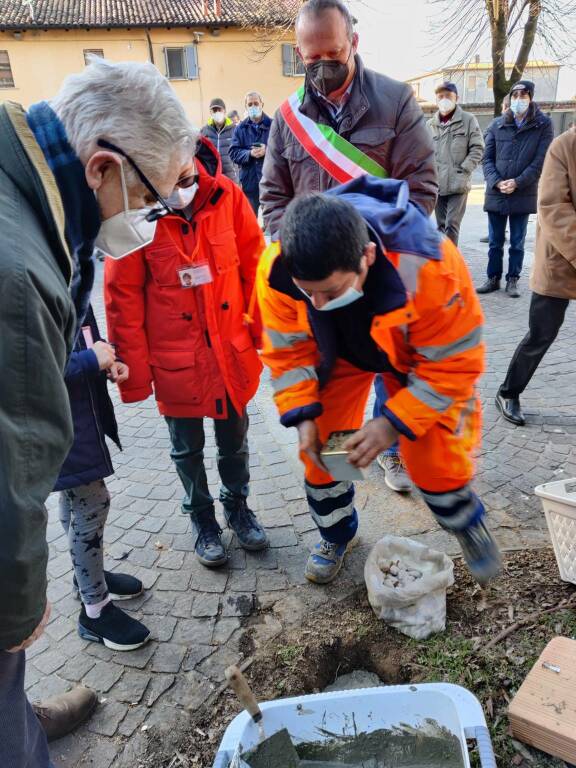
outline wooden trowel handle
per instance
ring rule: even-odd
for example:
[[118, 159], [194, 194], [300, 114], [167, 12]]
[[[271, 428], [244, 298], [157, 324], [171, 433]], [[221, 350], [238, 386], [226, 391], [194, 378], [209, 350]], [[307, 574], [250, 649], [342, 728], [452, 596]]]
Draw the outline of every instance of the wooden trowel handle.
[[225, 677], [229, 685], [233, 689], [241, 704], [248, 712], [256, 723], [262, 719], [262, 714], [255, 697], [246, 679], [240, 669], [236, 666], [230, 666], [225, 671]]

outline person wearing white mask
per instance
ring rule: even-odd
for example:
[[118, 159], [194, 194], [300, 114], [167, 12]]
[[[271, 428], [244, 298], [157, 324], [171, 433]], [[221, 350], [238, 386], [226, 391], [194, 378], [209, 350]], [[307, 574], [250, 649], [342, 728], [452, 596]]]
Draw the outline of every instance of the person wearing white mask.
[[210, 103], [210, 117], [207, 123], [201, 130], [201, 135], [207, 138], [213, 143], [221, 157], [222, 161], [222, 172], [234, 182], [238, 182], [238, 176], [237, 169], [229, 154], [234, 134], [235, 126], [232, 120], [226, 116], [226, 106], [224, 101], [220, 98], [213, 98]]
[[261, 331], [254, 288], [256, 266], [266, 244], [256, 218], [242, 190], [222, 174], [220, 158], [211, 142], [202, 137], [194, 157], [189, 157], [174, 191], [164, 202], [172, 211], [159, 221], [154, 241], [122, 260], [107, 259], [105, 273], [105, 295], [109, 337], [120, 358], [130, 367], [130, 378], [118, 384], [123, 402], [139, 402], [154, 394], [170, 433], [172, 458], [184, 488], [182, 513], [191, 518], [196, 556], [205, 567], [222, 567], [229, 561], [209, 490], [204, 459], [204, 418], [213, 418], [218, 455], [217, 464], [221, 482], [220, 496], [226, 520], [244, 549], [254, 551], [268, 547], [268, 537], [248, 505], [249, 466], [247, 405], [257, 390], [261, 369], [258, 353]]
[[506, 276], [506, 293], [511, 299], [521, 296], [518, 287], [524, 259], [524, 246], [529, 217], [537, 212], [538, 184], [547, 151], [554, 137], [554, 129], [551, 119], [543, 113], [534, 101], [535, 87], [533, 82], [521, 79], [510, 90], [510, 108], [500, 117], [495, 119], [488, 128], [485, 135], [486, 146], [483, 164], [486, 187], [484, 210], [488, 213], [489, 243], [487, 280], [477, 288], [478, 293], [485, 294], [499, 290], [503, 272], [505, 231], [508, 223], [510, 231], [509, 261]]
[[463, 110], [458, 103], [458, 92], [455, 83], [445, 81], [436, 87], [437, 113], [426, 123], [434, 139], [435, 157], [438, 172], [439, 192], [435, 210], [438, 229], [448, 237], [457, 245], [462, 220], [465, 214], [468, 194], [471, 187], [471, 178], [473, 172], [482, 160], [484, 145], [481, 129], [475, 116]]
[[261, 94], [257, 92], [249, 92], [245, 98], [247, 117], [236, 127], [230, 151], [231, 160], [240, 168], [240, 184], [257, 216], [260, 208], [260, 184], [272, 120], [263, 110], [264, 104]]
[[[40, 636], [50, 617], [46, 572], [48, 554], [45, 503], [72, 443], [73, 429], [63, 371], [87, 312], [94, 275], [94, 244], [105, 245], [117, 258], [154, 238], [155, 219], [179, 179], [183, 147], [197, 136], [169, 83], [152, 64], [109, 62], [96, 58], [83, 71], [66, 79], [54, 98], [25, 108], [9, 101], [0, 106], [0, 310], [0, 368], [5, 373], [0, 384], [0, 618], [0, 766], [51, 767], [46, 737], [60, 738], [87, 718], [97, 704], [97, 695], [83, 687], [52, 699], [35, 714], [24, 693], [25, 652]], [[111, 351], [106, 367], [114, 367], [115, 359]]]

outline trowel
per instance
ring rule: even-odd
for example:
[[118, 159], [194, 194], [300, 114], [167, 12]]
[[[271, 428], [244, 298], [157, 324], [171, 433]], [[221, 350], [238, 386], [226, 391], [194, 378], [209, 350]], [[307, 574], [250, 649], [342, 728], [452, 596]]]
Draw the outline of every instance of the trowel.
[[235, 693], [241, 703], [259, 729], [259, 745], [252, 750], [242, 755], [242, 761], [251, 768], [299, 768], [300, 764], [299, 758], [290, 738], [288, 731], [284, 728], [266, 738], [264, 729], [263, 714], [245, 677], [237, 666], [231, 666], [225, 670], [225, 677], [229, 685]]

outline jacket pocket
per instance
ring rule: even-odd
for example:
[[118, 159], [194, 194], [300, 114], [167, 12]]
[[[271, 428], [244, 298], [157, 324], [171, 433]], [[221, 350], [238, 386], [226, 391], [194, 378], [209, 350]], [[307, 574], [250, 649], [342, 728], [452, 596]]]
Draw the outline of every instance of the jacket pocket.
[[258, 379], [262, 367], [252, 339], [248, 330], [242, 330], [239, 334], [235, 335], [226, 345], [228, 369], [231, 381], [234, 387], [243, 390], [247, 389], [254, 381]]
[[161, 287], [167, 287], [180, 286], [178, 273], [178, 269], [181, 265], [176, 254], [174, 246], [163, 246], [165, 247], [145, 248], [145, 257], [151, 277], [156, 284]]
[[[384, 167], [388, 169], [392, 144], [392, 140], [396, 138], [396, 133], [392, 128], [375, 126], [362, 128], [353, 131], [350, 135], [346, 137], [352, 144]], [[402, 147], [398, 153], [402, 154]]]
[[166, 403], [200, 405], [204, 398], [204, 378], [200, 373], [195, 365], [195, 354], [193, 350], [183, 350], [159, 351], [150, 356], [150, 361], [156, 399]]
[[239, 264], [239, 257], [237, 249], [235, 233], [233, 229], [229, 229], [224, 231], [207, 234], [207, 238], [209, 242], [214, 268], [217, 274], [221, 274], [231, 269]]

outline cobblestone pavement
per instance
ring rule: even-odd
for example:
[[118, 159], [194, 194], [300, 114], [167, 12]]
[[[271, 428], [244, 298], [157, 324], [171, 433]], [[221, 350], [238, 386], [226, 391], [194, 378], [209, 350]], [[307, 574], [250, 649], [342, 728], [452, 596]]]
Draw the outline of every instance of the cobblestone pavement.
[[[65, 538], [57, 518], [56, 497], [49, 499], [49, 597], [53, 604], [53, 616], [45, 634], [28, 652], [27, 686], [30, 699], [40, 699], [66, 690], [80, 682], [97, 689], [103, 701], [89, 724], [51, 747], [55, 767], [136, 768], [147, 731], [176, 729], [188, 719], [187, 708], [199, 706], [221, 683], [225, 667], [281, 630], [286, 623], [297, 622], [306, 610], [349, 591], [361, 581], [364, 558], [369, 545], [386, 532], [409, 535], [453, 552], [453, 542], [438, 530], [421, 502], [413, 495], [401, 498], [385, 488], [379, 468], [373, 466], [358, 491], [361, 543], [350, 555], [340, 581], [324, 589], [305, 584], [302, 575], [309, 546], [316, 538], [304, 501], [293, 433], [278, 426], [266, 378], [251, 408], [252, 504], [269, 531], [272, 547], [263, 554], [245, 554], [226, 534], [232, 550], [229, 568], [209, 572], [195, 561], [188, 519], [179, 512], [180, 484], [170, 462], [168, 432], [152, 401], [130, 406], [116, 404], [124, 452], [114, 452], [116, 474], [108, 482], [113, 501], [105, 536], [107, 567], [135, 574], [145, 583], [146, 594], [123, 605], [151, 628], [154, 640], [138, 651], [121, 654], [81, 640], [75, 632], [79, 605], [72, 593], [72, 571]], [[492, 399], [516, 345], [526, 330], [528, 301], [527, 279], [523, 279], [524, 294], [520, 300], [509, 300], [502, 292], [483, 299], [487, 319], [488, 369], [480, 388], [485, 405], [484, 440], [476, 485], [491, 512], [493, 524], [503, 547], [537, 546], [547, 541], [543, 516], [532, 492], [536, 484], [563, 476], [576, 476], [576, 366], [570, 342], [576, 331], [573, 312], [569, 311], [566, 325], [523, 399], [530, 421], [519, 430], [500, 420]], [[463, 228], [462, 248], [477, 281], [483, 278], [487, 247], [478, 241], [487, 229], [479, 195], [473, 193]], [[209, 479], [216, 493], [218, 483], [213, 436], [208, 428], [206, 455]], [[102, 316], [101, 286], [96, 287], [94, 305]], [[531, 224], [527, 250], [533, 246], [533, 228]], [[275, 608], [263, 614], [257, 608]]]

